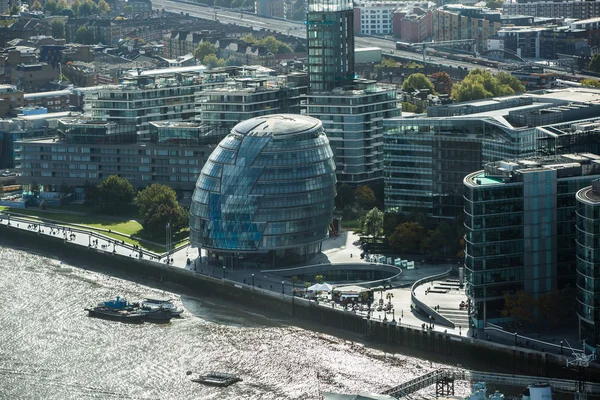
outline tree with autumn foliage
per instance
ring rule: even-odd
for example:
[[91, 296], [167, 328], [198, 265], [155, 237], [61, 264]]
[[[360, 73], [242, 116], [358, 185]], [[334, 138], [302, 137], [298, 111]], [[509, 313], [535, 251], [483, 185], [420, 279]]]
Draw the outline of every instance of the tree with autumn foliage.
[[372, 206], [375, 202], [376, 199], [373, 191], [370, 187], [365, 185], [362, 185], [357, 187], [357, 188], [354, 192], [355, 199], [362, 208], [366, 208]]
[[431, 76], [434, 86], [436, 92], [446, 94], [451, 94], [453, 85], [453, 82], [449, 74], [443, 71], [432, 74]]

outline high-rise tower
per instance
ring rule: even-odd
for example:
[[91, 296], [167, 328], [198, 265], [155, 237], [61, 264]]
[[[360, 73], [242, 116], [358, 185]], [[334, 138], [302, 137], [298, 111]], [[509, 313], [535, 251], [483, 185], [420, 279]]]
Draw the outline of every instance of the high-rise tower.
[[354, 35], [353, 26], [354, 22], [353, 5], [352, 0], [308, 0], [307, 26], [309, 89], [316, 92], [329, 91], [336, 87], [342, 87], [352, 83], [355, 77], [354, 68]]

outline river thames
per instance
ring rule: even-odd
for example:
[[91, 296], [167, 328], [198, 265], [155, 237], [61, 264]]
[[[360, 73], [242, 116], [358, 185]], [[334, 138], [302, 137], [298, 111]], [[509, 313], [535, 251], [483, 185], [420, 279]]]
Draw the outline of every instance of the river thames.
[[[0, 358], [0, 399], [317, 399], [319, 391], [352, 392], [378, 392], [441, 366], [425, 360], [373, 348], [354, 342], [352, 337], [341, 338], [293, 326], [287, 321], [220, 302], [217, 298], [185, 294], [176, 300], [186, 309], [183, 319], [174, 319], [169, 325], [144, 324], [132, 325], [87, 317], [84, 307], [121, 295], [132, 301], [148, 294], [163, 294], [162, 290], [148, 288], [152, 283], [136, 279], [138, 283], [83, 269], [85, 261], [69, 263], [20, 250], [4, 247], [0, 244]], [[238, 374], [244, 381], [227, 388], [212, 388], [193, 383], [185, 373], [190, 370], [196, 373], [214, 370]], [[170, 291], [177, 292], [177, 287], [168, 287]]]

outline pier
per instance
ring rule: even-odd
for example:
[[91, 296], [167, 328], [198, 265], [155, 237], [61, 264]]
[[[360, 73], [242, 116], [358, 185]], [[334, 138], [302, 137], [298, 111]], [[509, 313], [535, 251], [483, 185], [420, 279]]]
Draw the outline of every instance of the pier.
[[[575, 393], [579, 391], [580, 385], [579, 381], [573, 380], [550, 378], [535, 376], [503, 374], [468, 370], [458, 368], [456, 369], [439, 369], [413, 379], [395, 387], [389, 389], [381, 393], [398, 398], [408, 396], [420, 390], [436, 384], [436, 397], [443, 396], [454, 395], [454, 380], [464, 380], [474, 382], [484, 382], [488, 384], [496, 384], [526, 387], [532, 384], [546, 384], [550, 385], [553, 391]], [[591, 395], [600, 395], [600, 383], [585, 382], [583, 386], [586, 394]]]

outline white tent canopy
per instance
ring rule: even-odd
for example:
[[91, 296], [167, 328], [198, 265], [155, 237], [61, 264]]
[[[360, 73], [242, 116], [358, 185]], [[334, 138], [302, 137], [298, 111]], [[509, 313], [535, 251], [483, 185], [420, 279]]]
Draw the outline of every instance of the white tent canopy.
[[333, 286], [329, 284], [324, 282], [325, 283], [318, 283], [307, 288], [308, 291], [316, 291], [316, 292], [320, 291], [324, 291], [328, 292], [332, 290], [333, 288]]

